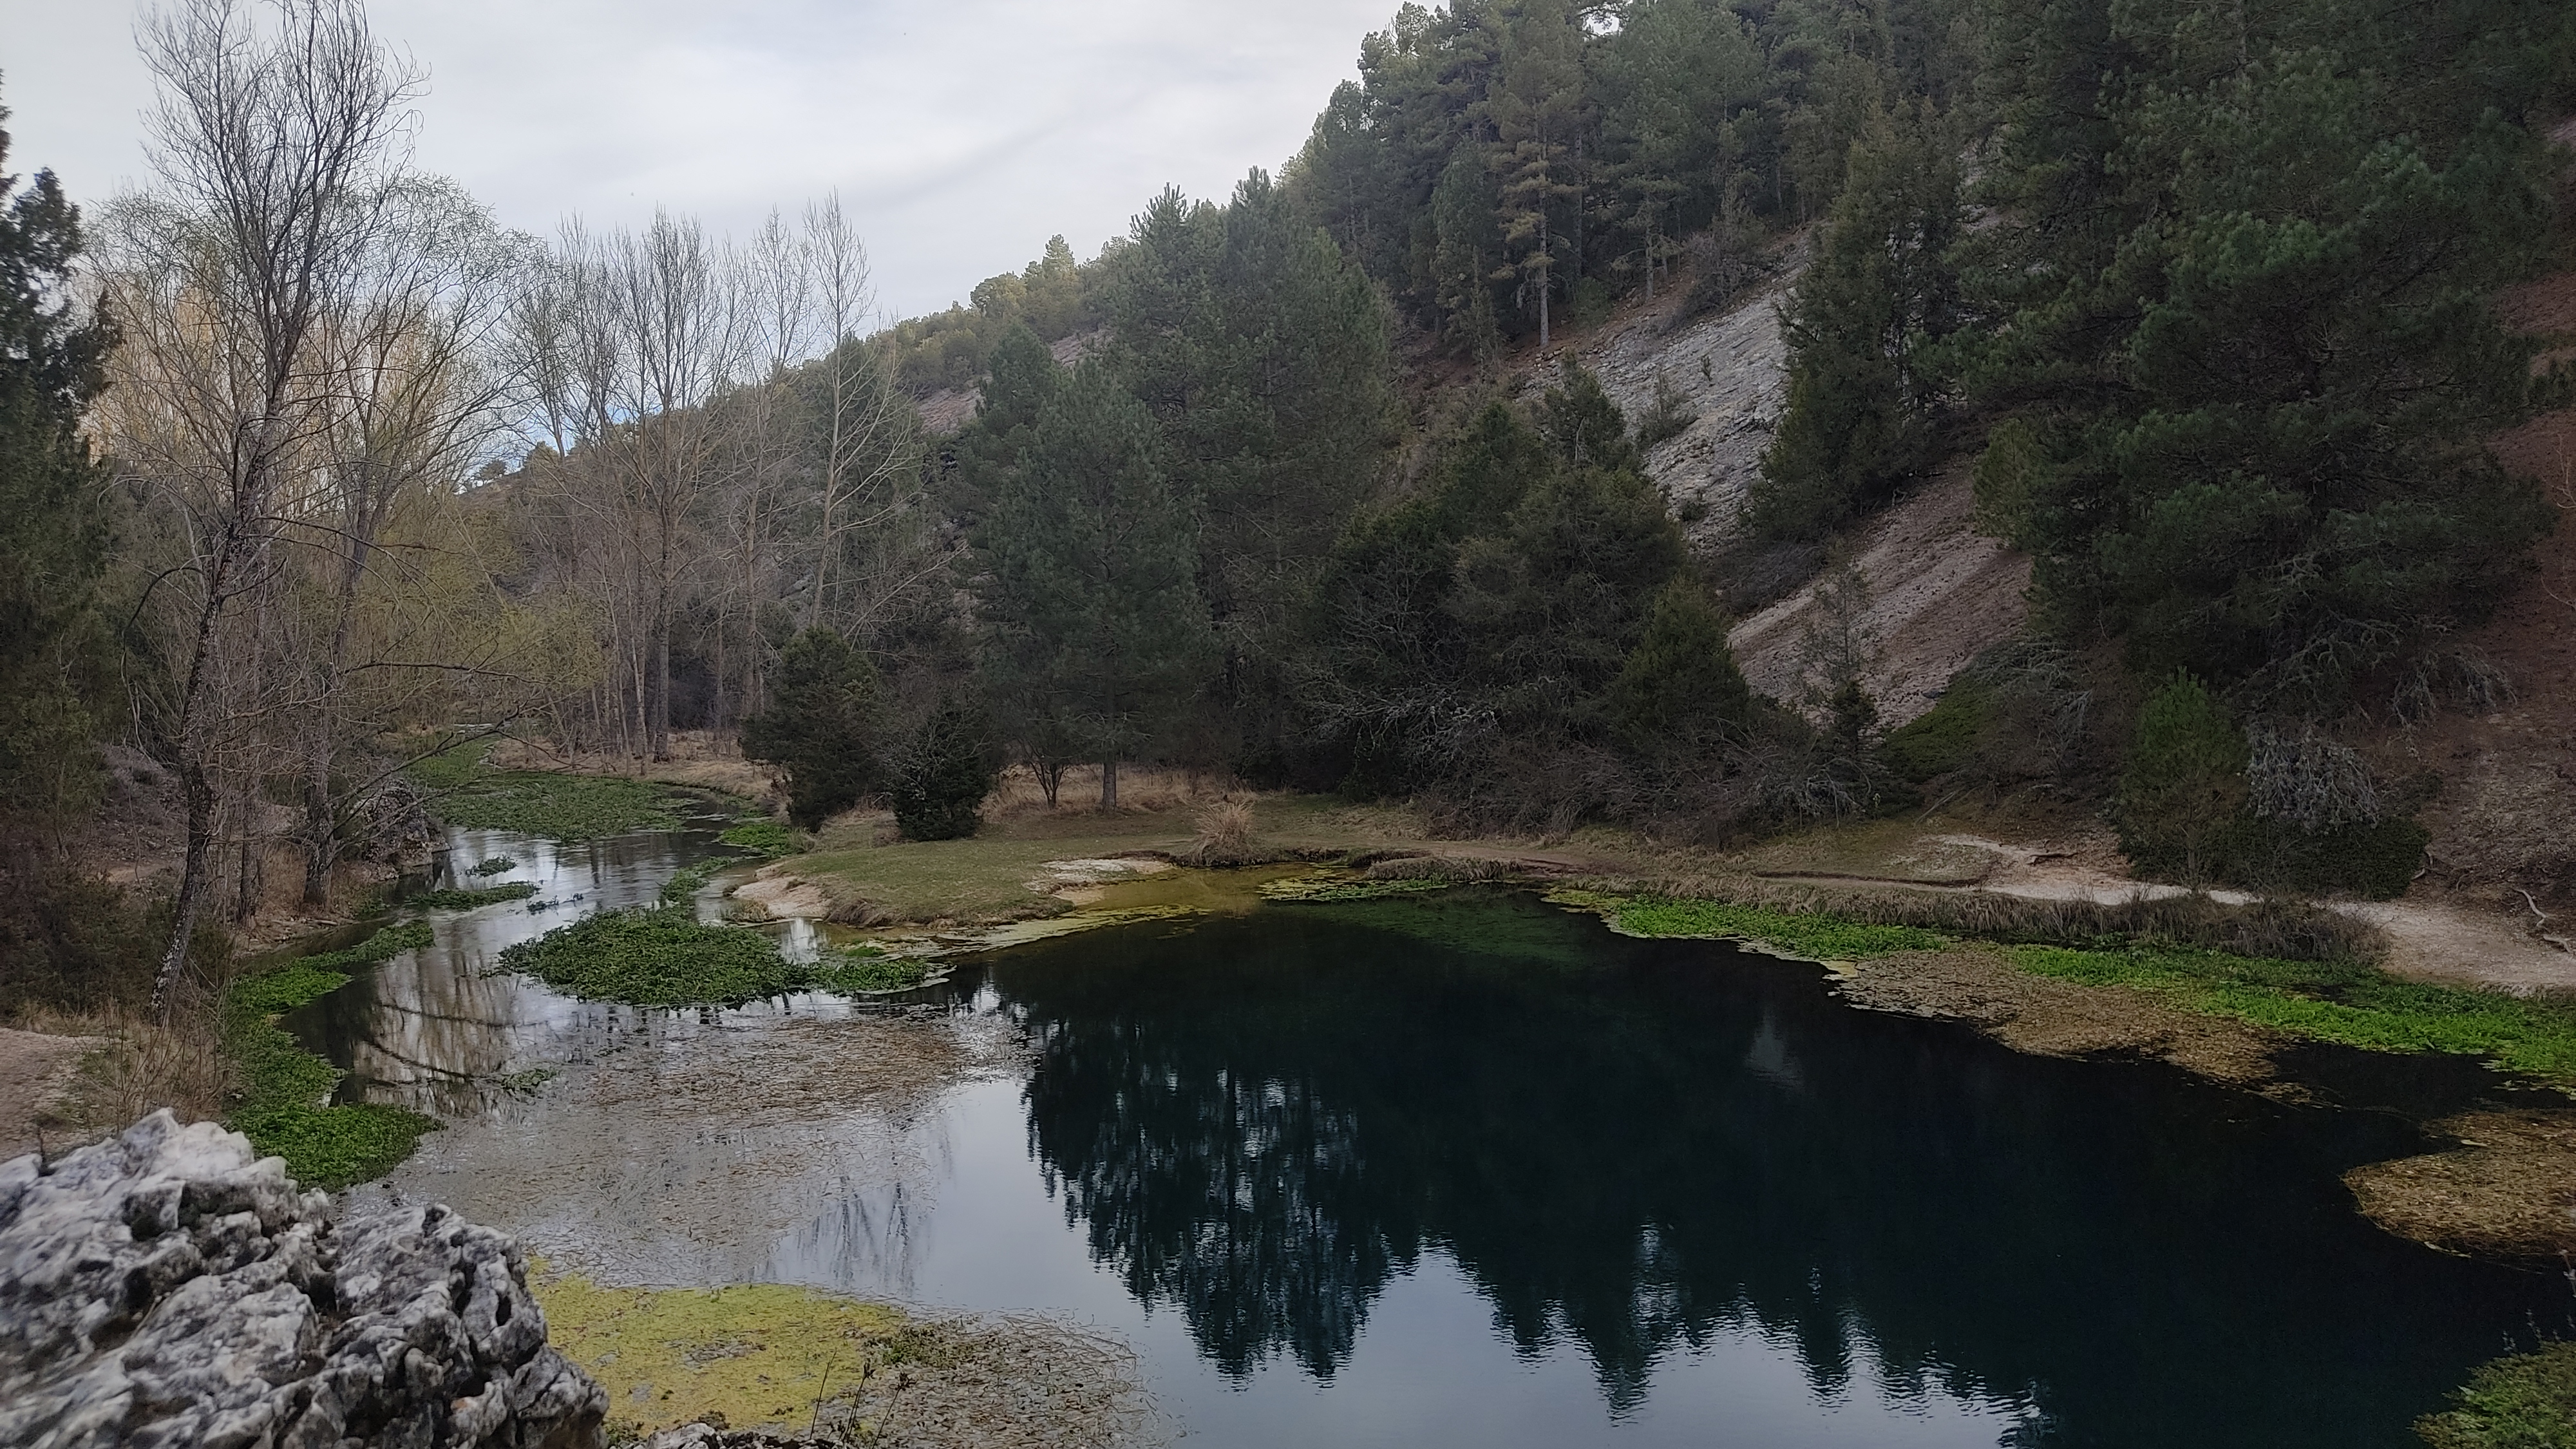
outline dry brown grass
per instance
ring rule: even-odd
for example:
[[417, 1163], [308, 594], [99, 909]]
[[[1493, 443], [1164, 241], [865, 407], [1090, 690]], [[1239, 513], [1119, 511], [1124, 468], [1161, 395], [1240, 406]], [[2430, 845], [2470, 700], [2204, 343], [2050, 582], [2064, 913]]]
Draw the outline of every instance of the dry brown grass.
[[632, 778], [713, 790], [767, 803], [776, 792], [774, 772], [766, 765], [743, 758], [732, 732], [689, 730], [672, 732], [669, 758], [651, 761], [613, 750], [568, 748], [549, 741], [499, 740], [487, 756], [494, 767], [507, 770], [538, 770]]
[[1255, 843], [1255, 813], [1252, 799], [1233, 796], [1222, 796], [1199, 807], [1195, 819], [1196, 831], [1190, 855], [1195, 864], [1214, 866], [1248, 863], [1258, 858]]
[[[1050, 810], [1035, 774], [1024, 765], [1012, 765], [1003, 772], [983, 807], [984, 818], [997, 823], [1033, 814], [1082, 815], [1103, 813], [1099, 800], [1101, 771], [1097, 765], [1069, 767], [1060, 779], [1057, 804]], [[1153, 814], [1194, 806], [1212, 797], [1221, 797], [1240, 788], [1225, 774], [1205, 770], [1123, 764], [1119, 768], [1119, 802], [1114, 812], [1122, 815]]]
[[118, 1006], [76, 1013], [38, 1007], [27, 1010], [12, 1024], [31, 1032], [92, 1040], [67, 1098], [54, 1108], [54, 1116], [85, 1139], [115, 1132], [153, 1110], [167, 1105], [185, 1122], [219, 1118], [234, 1080], [234, 1066], [221, 1049], [219, 1016], [212, 993], [199, 989], [187, 992], [166, 1028], [134, 1009]]

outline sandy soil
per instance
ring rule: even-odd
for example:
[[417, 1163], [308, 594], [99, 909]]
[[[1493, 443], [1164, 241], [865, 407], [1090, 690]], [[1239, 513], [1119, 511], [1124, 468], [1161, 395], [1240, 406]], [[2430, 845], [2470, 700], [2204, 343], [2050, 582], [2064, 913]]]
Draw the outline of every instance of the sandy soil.
[[75, 1083], [82, 1057], [99, 1043], [96, 1038], [50, 1035], [0, 1028], [0, 1161], [38, 1150], [39, 1125], [57, 1151], [67, 1144], [64, 1126], [51, 1119]]

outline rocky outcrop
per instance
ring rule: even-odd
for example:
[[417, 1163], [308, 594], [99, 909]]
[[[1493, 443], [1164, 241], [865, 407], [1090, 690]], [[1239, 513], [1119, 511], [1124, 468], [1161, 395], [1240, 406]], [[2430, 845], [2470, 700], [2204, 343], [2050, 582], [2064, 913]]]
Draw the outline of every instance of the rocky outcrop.
[[[1720, 544], [1737, 530], [1759, 461], [1785, 403], [1786, 351], [1778, 310], [1805, 261], [1803, 249], [1792, 249], [1779, 262], [1775, 281], [1749, 290], [1721, 310], [1689, 318], [1668, 307], [1643, 312], [1582, 346], [1577, 353], [1633, 424], [1655, 407], [1658, 389], [1677, 400], [1691, 422], [1678, 433], [1649, 450], [1644, 461], [1647, 476], [1662, 488], [1695, 546]], [[1560, 362], [1539, 368], [1532, 382], [1551, 387], [1562, 378]]]
[[543, 1318], [526, 1290], [522, 1255], [509, 1239], [431, 1205], [338, 1222], [324, 1193], [299, 1193], [279, 1158], [256, 1158], [246, 1138], [206, 1123], [183, 1126], [164, 1109], [111, 1140], [45, 1163], [32, 1154], [0, 1164], [0, 1443], [42, 1449], [121, 1445], [222, 1448], [583, 1449], [601, 1443], [605, 1395], [588, 1376], [547, 1345]]

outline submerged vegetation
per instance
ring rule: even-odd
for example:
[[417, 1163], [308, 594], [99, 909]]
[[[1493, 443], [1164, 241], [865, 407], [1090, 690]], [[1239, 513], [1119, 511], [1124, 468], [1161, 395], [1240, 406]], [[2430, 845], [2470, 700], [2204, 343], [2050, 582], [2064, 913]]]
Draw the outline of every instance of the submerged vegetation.
[[410, 1155], [420, 1135], [439, 1126], [433, 1119], [406, 1110], [373, 1104], [324, 1104], [342, 1074], [275, 1024], [277, 1017], [348, 983], [352, 971], [430, 943], [427, 924], [415, 921], [385, 928], [356, 946], [298, 959], [234, 983], [225, 995], [223, 1041], [238, 1071], [238, 1096], [225, 1121], [249, 1138], [258, 1152], [284, 1157], [289, 1173], [302, 1185], [334, 1190], [381, 1175]]

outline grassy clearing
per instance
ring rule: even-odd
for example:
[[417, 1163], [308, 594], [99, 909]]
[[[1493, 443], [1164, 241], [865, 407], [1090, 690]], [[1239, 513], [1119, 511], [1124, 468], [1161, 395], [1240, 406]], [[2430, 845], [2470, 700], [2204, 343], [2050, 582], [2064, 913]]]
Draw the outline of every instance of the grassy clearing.
[[[815, 850], [788, 865], [797, 877], [823, 887], [847, 911], [846, 919], [876, 922], [988, 924], [1060, 915], [1071, 907], [1042, 889], [1031, 889], [1049, 861], [1145, 852], [1189, 860], [1198, 846], [1201, 821], [1189, 800], [1179, 800], [1162, 809], [1127, 811], [1015, 809], [966, 840], [875, 844], [873, 821], [827, 829], [817, 840]], [[1249, 801], [1250, 836], [1269, 855], [1315, 857], [1380, 849], [1405, 836], [1406, 823], [1395, 810], [1354, 808], [1327, 798], [1277, 795]]]
[[424, 910], [468, 910], [502, 902], [527, 899], [538, 893], [534, 883], [520, 882], [482, 889], [443, 889], [417, 893], [401, 902], [406, 907]]
[[284, 1157], [290, 1174], [303, 1186], [336, 1189], [379, 1176], [410, 1155], [420, 1135], [439, 1126], [433, 1119], [405, 1110], [371, 1104], [323, 1105], [342, 1075], [336, 1067], [299, 1046], [275, 1018], [348, 982], [351, 970], [430, 943], [426, 923], [410, 922], [384, 929], [356, 947], [299, 959], [233, 984], [225, 994], [223, 1046], [236, 1065], [241, 1088], [226, 1123], [249, 1138], [259, 1153]]
[[556, 989], [581, 998], [655, 1007], [739, 1003], [788, 993], [812, 985], [812, 969], [785, 961], [769, 938], [743, 927], [702, 924], [686, 909], [659, 907], [600, 912], [501, 952], [500, 968], [529, 975]]
[[2506, 1357], [2479, 1368], [2469, 1383], [2455, 1394], [2456, 1408], [2420, 1419], [2415, 1426], [2420, 1437], [2435, 1449], [2576, 1449], [2576, 1343], [2554, 1343], [2532, 1353]]
[[2576, 1003], [2400, 981], [2365, 966], [2244, 957], [2209, 951], [2144, 945], [2092, 950], [2026, 945], [2009, 948], [2009, 955], [2025, 970], [2083, 984], [2119, 985], [2153, 992], [2191, 1011], [2234, 1018], [2311, 1039], [2388, 1052], [2440, 1052], [2484, 1057], [2509, 1069], [2561, 1082], [2576, 1082]]

